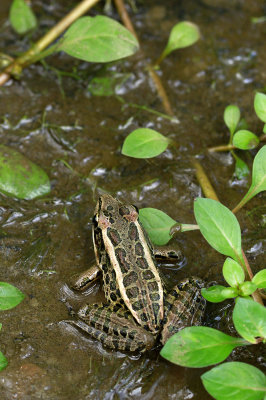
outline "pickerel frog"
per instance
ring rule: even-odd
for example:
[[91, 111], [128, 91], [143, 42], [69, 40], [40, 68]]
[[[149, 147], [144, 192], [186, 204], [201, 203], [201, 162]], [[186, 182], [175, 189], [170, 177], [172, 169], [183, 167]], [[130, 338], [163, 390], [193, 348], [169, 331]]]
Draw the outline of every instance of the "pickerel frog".
[[203, 283], [199, 278], [191, 277], [180, 282], [167, 293], [165, 288], [164, 279], [157, 267], [151, 243], [138, 218], [138, 211], [135, 206], [124, 204], [109, 195], [105, 194], [100, 197], [96, 206], [93, 222], [93, 240], [97, 266], [90, 269], [81, 275], [75, 283], [74, 288], [81, 289], [101, 271], [103, 276], [103, 288], [107, 302], [103, 304], [89, 304], [82, 307], [78, 312], [78, 320], [71, 322], [100, 341], [106, 346], [113, 349], [125, 351], [144, 351], [152, 348], [158, 337], [163, 345], [169, 337], [179, 330], [186, 326], [199, 324], [205, 308], [205, 300], [201, 297], [200, 290]]

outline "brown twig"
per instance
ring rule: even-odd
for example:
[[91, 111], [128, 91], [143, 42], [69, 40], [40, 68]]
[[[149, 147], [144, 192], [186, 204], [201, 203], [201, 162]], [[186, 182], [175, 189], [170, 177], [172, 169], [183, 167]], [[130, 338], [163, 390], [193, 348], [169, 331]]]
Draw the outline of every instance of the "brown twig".
[[[148, 65], [147, 68], [149, 74], [153, 81], [156, 88], [158, 94], [161, 99], [164, 109], [167, 114], [171, 116], [175, 116], [173, 111], [169, 100], [165, 89], [160, 78], [151, 65]], [[114, 0], [114, 2], [116, 6], [121, 19], [128, 30], [130, 30], [135, 36], [138, 40], [138, 37], [130, 18], [124, 5], [124, 4], [123, 0]]]
[[123, 0], [114, 0], [114, 2], [115, 4], [121, 19], [126, 28], [135, 36], [139, 43], [139, 40], [136, 32], [129, 16], [125, 7]]
[[151, 65], [148, 65], [147, 67], [149, 74], [153, 81], [157, 90], [157, 92], [162, 101], [164, 109], [167, 114], [171, 116], [174, 116], [174, 113], [172, 109], [171, 105], [164, 87], [160, 78]]
[[0, 75], [0, 87], [9, 80], [12, 75], [13, 71], [20, 70], [31, 63], [31, 59], [41, 52], [48, 46], [62, 33], [77, 19], [86, 12], [94, 5], [100, 0], [84, 0], [79, 4], [46, 34], [26, 52], [11, 63]]
[[205, 196], [206, 197], [214, 200], [219, 201], [218, 197], [212, 185], [203, 168], [199, 162], [193, 158], [191, 160], [194, 167], [196, 171], [196, 176]]
[[237, 148], [233, 145], [229, 144], [226, 145], [215, 146], [207, 149], [209, 150], [207, 151], [212, 152], [218, 152], [229, 151]]

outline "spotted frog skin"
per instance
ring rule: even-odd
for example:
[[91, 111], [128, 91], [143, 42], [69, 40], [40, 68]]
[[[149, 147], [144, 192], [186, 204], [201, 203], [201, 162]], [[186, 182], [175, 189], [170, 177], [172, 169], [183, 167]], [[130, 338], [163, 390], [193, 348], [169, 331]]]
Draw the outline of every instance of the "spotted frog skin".
[[163, 345], [169, 337], [184, 327], [199, 324], [205, 309], [205, 301], [199, 292], [204, 282], [198, 278], [193, 277], [182, 280], [167, 293], [162, 273], [157, 268], [152, 245], [138, 218], [138, 211], [135, 206], [124, 204], [109, 195], [105, 194], [98, 199], [93, 220], [93, 238], [96, 261], [97, 265], [88, 270], [79, 277], [73, 285], [75, 289], [82, 289], [101, 272], [103, 279], [103, 289], [105, 294], [106, 302], [99, 304], [87, 304], [78, 311], [78, 319], [72, 323], [103, 343], [103, 345], [115, 350], [128, 351], [144, 351], [152, 348], [159, 339]]

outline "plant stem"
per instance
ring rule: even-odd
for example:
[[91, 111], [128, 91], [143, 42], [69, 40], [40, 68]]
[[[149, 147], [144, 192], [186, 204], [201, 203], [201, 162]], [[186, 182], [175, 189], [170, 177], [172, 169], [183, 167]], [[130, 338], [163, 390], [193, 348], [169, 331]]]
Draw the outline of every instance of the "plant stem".
[[0, 87], [9, 80], [13, 72], [13, 71], [20, 70], [27, 65], [31, 64], [31, 59], [42, 51], [49, 45], [73, 23], [77, 19], [86, 12], [94, 5], [100, 0], [84, 0], [75, 7], [75, 8], [60, 21], [26, 52], [12, 62], [0, 75]]
[[[147, 66], [147, 67], [149, 74], [153, 81], [155, 85], [158, 94], [162, 101], [163, 106], [166, 113], [171, 116], [173, 117], [174, 115], [171, 105], [166, 92], [161, 81], [161, 80], [154, 70], [154, 68], [150, 65]], [[138, 37], [130, 18], [124, 5], [124, 4], [123, 0], [114, 0], [116, 6], [121, 19], [128, 30], [130, 30], [135, 36], [138, 40]]]
[[151, 65], [148, 65], [147, 68], [148, 72], [154, 83], [157, 90], [158, 94], [161, 99], [166, 113], [171, 116], [174, 116], [174, 112], [173, 111], [169, 100], [166, 92], [160, 78]]
[[136, 32], [129, 16], [125, 7], [123, 0], [114, 0], [114, 2], [115, 4], [121, 19], [126, 28], [135, 36], [139, 43], [139, 40]]
[[201, 187], [205, 196], [208, 198], [218, 201], [219, 201], [218, 196], [217, 196], [215, 191], [204, 170], [199, 162], [193, 158], [191, 160], [193, 165], [196, 170], [196, 176]]
[[[254, 276], [250, 267], [249, 263], [243, 250], [242, 248], [242, 254], [245, 264], [246, 269], [248, 273], [250, 280], [252, 280], [253, 276]], [[263, 305], [264, 305], [261, 295], [257, 289], [253, 294], [252, 292], [252, 296], [254, 300], [255, 301]]]
[[223, 145], [212, 147], [207, 150], [210, 152], [218, 152], [229, 151], [237, 148], [233, 145], [229, 144], [225, 145]]
[[166, 55], [164, 51], [163, 51], [160, 56], [153, 65], [154, 67], [158, 67], [163, 60], [166, 56], [167, 54]]
[[129, 107], [132, 107], [140, 109], [151, 113], [156, 115], [160, 117], [171, 121], [172, 122], [177, 124], [181, 122], [174, 116], [170, 116], [167, 114], [165, 114], [148, 107], [148, 106], [131, 103], [127, 103], [125, 104]]
[[244, 201], [244, 198], [243, 198], [232, 211], [235, 215], [244, 205], [245, 205], [248, 200], [246, 201]]
[[178, 222], [172, 226], [170, 230], [170, 235], [174, 235], [178, 233], [181, 233], [194, 230], [199, 230], [199, 226], [194, 224], [183, 224]]
[[[197, 160], [193, 159], [192, 158], [192, 163], [193, 165], [196, 169], [196, 176], [203, 191], [203, 192], [207, 198], [210, 198], [219, 201], [218, 197], [207, 176], [205, 172], [200, 164]], [[244, 253], [243, 249], [241, 249], [244, 262], [244, 266], [242, 261], [240, 263], [246, 275], [248, 275], [250, 281], [252, 280], [253, 276], [253, 274], [247, 259]], [[257, 290], [252, 294], [253, 300], [263, 305], [263, 301], [261, 296], [258, 290]]]

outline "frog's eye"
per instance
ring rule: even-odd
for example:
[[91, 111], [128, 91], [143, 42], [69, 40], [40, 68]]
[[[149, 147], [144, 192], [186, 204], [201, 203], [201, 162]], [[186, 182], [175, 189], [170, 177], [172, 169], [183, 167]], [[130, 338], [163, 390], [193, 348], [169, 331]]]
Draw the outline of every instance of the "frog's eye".
[[95, 227], [97, 227], [98, 223], [98, 214], [95, 214], [92, 219], [92, 221]]
[[133, 205], [132, 205], [135, 209], [138, 214], [139, 214], [139, 208], [137, 206]]

